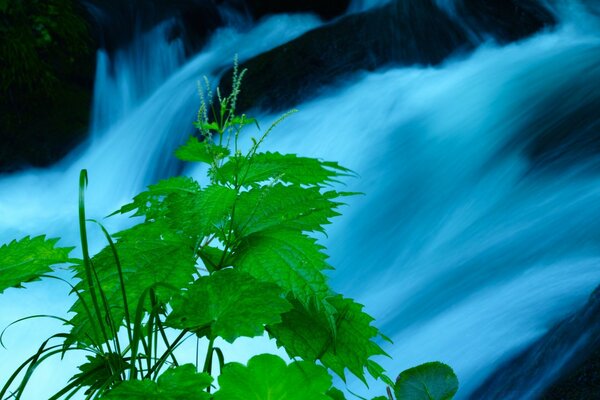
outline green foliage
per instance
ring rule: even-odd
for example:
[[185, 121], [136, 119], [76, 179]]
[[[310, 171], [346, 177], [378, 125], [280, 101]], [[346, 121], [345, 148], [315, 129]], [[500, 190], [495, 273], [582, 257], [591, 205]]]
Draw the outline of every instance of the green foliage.
[[0, 247], [0, 293], [10, 287], [18, 287], [23, 283], [29, 282], [40, 278], [44, 274], [52, 271], [52, 266], [69, 262], [69, 253], [73, 248], [64, 248], [54, 247], [59, 239], [45, 239], [45, 235], [32, 238], [26, 237], [19, 241], [14, 240], [9, 244]]
[[0, 5], [0, 34], [3, 39], [0, 44], [0, 87], [3, 93], [19, 90], [46, 92], [50, 96], [61, 80], [61, 75], [76, 72], [77, 66], [74, 56], [80, 53], [90, 53], [88, 26], [80, 14], [77, 3], [71, 0], [4, 0]]
[[378, 330], [370, 325], [373, 319], [362, 311], [362, 306], [349, 299], [344, 299], [341, 294], [327, 299], [333, 310], [327, 308], [307, 307], [296, 301], [293, 310], [282, 315], [282, 323], [268, 327], [269, 331], [277, 340], [278, 344], [284, 347], [290, 356], [312, 361], [318, 360], [341, 377], [345, 378], [344, 370], [347, 369], [356, 376], [364, 380], [365, 360], [369, 360], [372, 356], [385, 354], [381, 348], [373, 341], [378, 335]]
[[[329, 185], [352, 173], [336, 163], [257, 150], [277, 122], [243, 151], [238, 139], [241, 130], [256, 121], [235, 114], [235, 101], [243, 73], [235, 75], [232, 95], [219, 99], [218, 112], [210, 122], [203, 103], [196, 125], [200, 130], [200, 138], [192, 138], [175, 152], [182, 160], [206, 164], [209, 183], [203, 187], [190, 177], [174, 177], [156, 183], [114, 213], [141, 217], [134, 226], [111, 236], [98, 221], [86, 220], [85, 203], [86, 171], [80, 176], [79, 223], [83, 259], [69, 259], [70, 248], [56, 248], [56, 239], [46, 240], [42, 237], [14, 241], [0, 248], [0, 291], [39, 278], [55, 278], [52, 267], [68, 262], [76, 283], [68, 284], [75, 297], [71, 320], [63, 320], [70, 331], [49, 337], [34, 355], [22, 363], [0, 391], [0, 400], [12, 389], [18, 399], [36, 367], [47, 358], [72, 351], [85, 352], [87, 360], [67, 385], [51, 399], [68, 398], [83, 390], [88, 398], [189, 400], [284, 399], [344, 399], [342, 391], [332, 387], [331, 371], [346, 380], [348, 372], [366, 382], [367, 373], [389, 385], [394, 384], [372, 357], [386, 355], [377, 342], [382, 337], [363, 306], [334, 292], [328, 285], [326, 273], [330, 268], [324, 249], [315, 238], [338, 213], [346, 193], [333, 190]], [[233, 343], [237, 338], [263, 336], [266, 332], [294, 361], [288, 364], [275, 355], [258, 355], [246, 364], [226, 363], [224, 353], [215, 345], [221, 340]], [[208, 343], [201, 373], [199, 363], [180, 365], [174, 350], [191, 337]], [[87, 230], [91, 222], [104, 233], [108, 245], [93, 256], [88, 253]], [[211, 395], [214, 356], [220, 364], [219, 389]], [[438, 394], [439, 383], [427, 374], [422, 383]], [[403, 385], [394, 388], [403, 394]]]
[[281, 291], [276, 285], [260, 281], [245, 273], [235, 269], [225, 269], [206, 276], [201, 277], [194, 282], [188, 290], [174, 299], [171, 304], [173, 310], [169, 315], [166, 321], [166, 325], [174, 328], [191, 330], [200, 336], [205, 336], [213, 340], [219, 337], [231, 343], [239, 337], [245, 336], [250, 337], [263, 335], [265, 325], [281, 322], [281, 314], [292, 308], [288, 301], [282, 298]]
[[449, 400], [453, 398], [458, 389], [458, 380], [451, 367], [445, 364], [438, 362], [429, 362], [403, 371], [398, 377], [394, 389], [395, 394], [398, 400]]
[[214, 394], [214, 400], [269, 400], [273, 399], [300, 400], [332, 400], [326, 394], [331, 386], [331, 377], [324, 368], [308, 361], [299, 361], [293, 362], [288, 365], [279, 357], [267, 354], [256, 356], [249, 360], [247, 366], [237, 363], [228, 363], [219, 377], [220, 390]]
[[208, 374], [204, 373], [197, 373], [196, 368], [193, 364], [188, 364], [168, 369], [155, 382], [149, 379], [133, 381], [127, 381], [120, 384], [102, 398], [108, 400], [208, 400], [212, 397], [204, 390], [209, 387], [212, 381], [212, 377]]

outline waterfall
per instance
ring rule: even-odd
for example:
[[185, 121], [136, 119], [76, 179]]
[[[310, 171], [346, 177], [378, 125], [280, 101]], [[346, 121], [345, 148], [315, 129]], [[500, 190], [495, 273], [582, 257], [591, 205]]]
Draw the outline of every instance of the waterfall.
[[[363, 303], [394, 343], [385, 347], [394, 360], [381, 360], [391, 375], [422, 362], [437, 360], [453, 365], [461, 382], [459, 398], [466, 398], [499, 363], [526, 346], [583, 303], [600, 281], [600, 180], [600, 157], [555, 138], [551, 133], [566, 126], [578, 128], [579, 111], [600, 104], [600, 89], [589, 82], [600, 82], [600, 42], [596, 18], [586, 8], [556, 5], [564, 17], [561, 27], [506, 46], [485, 42], [473, 53], [434, 68], [398, 67], [346, 77], [346, 83], [296, 107], [301, 111], [284, 121], [267, 140], [264, 148], [337, 161], [357, 172], [360, 177], [347, 180], [345, 189], [365, 193], [350, 200], [322, 240], [331, 256], [333, 287]], [[0, 237], [3, 243], [30, 233], [64, 237], [62, 244], [76, 243], [77, 176], [81, 168], [89, 169], [88, 215], [101, 219], [156, 179], [178, 173], [183, 169], [200, 179], [203, 170], [175, 162], [171, 153], [189, 134], [198, 104], [197, 81], [205, 75], [213, 82], [231, 64], [235, 53], [243, 60], [283, 43], [320, 24], [316, 17], [279, 15], [262, 21], [250, 30], [219, 29], [201, 53], [185, 62], [179, 42], [168, 42], [168, 21], [138, 39], [111, 59], [99, 52], [94, 115], [90, 139], [59, 164], [46, 170], [27, 170], [0, 179]], [[69, 305], [59, 298], [67, 291], [57, 285], [33, 284], [26, 291], [10, 290], [0, 297], [0, 328], [20, 317], [49, 310], [62, 315]], [[56, 331], [56, 324], [31, 332], [31, 324], [9, 330], [7, 351], [1, 352], [0, 375], [5, 378], [32, 349], [27, 342]], [[41, 398], [53, 388], [59, 389], [66, 379], [50, 365], [37, 373], [28, 398]], [[352, 391], [367, 394], [360, 382], [349, 382]], [[279, 116], [258, 115], [262, 127]], [[354, 1], [353, 12], [376, 3]], [[127, 222], [107, 220], [110, 231]], [[554, 151], [534, 153], [540, 142]], [[563, 150], [570, 155], [564, 159], [557, 156]]]

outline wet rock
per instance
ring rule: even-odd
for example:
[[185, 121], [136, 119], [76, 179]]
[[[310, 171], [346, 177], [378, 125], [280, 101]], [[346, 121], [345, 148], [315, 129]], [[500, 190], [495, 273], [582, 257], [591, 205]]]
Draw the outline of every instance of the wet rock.
[[[382, 7], [347, 16], [311, 31], [292, 41], [247, 61], [241, 66], [248, 69], [239, 105], [242, 110], [254, 107], [276, 111], [288, 109], [301, 101], [316, 95], [323, 86], [332, 84], [347, 75], [359, 71], [371, 71], [393, 65], [437, 65], [452, 55], [471, 50], [479, 44], [483, 37], [491, 36], [501, 42], [520, 39], [554, 23], [553, 17], [541, 4], [531, 0], [521, 1], [511, 0], [508, 6], [504, 0], [485, 1], [471, 0], [462, 0], [451, 8], [440, 8], [435, 0], [397, 0]], [[221, 79], [221, 87], [227, 88], [231, 80], [231, 69]]]
[[470, 396], [471, 400], [516, 400], [529, 399], [552, 400], [584, 400], [600, 398], [600, 286], [594, 292], [584, 307], [552, 328], [549, 332], [519, 354], [504, 363]]
[[320, 0], [230, 0], [225, 3], [229, 3], [239, 9], [246, 9], [253, 17], [257, 19], [269, 14], [280, 13], [315, 13], [325, 20], [330, 20], [343, 14], [348, 8], [350, 4], [350, 0], [330, 0], [326, 1]]
[[[313, 30], [283, 45], [250, 59], [240, 67], [248, 69], [244, 82], [244, 89], [238, 103], [239, 108], [243, 111], [253, 107], [280, 111], [291, 107], [303, 100], [317, 94], [320, 88], [348, 74], [363, 70], [372, 71], [392, 64], [415, 65], [436, 65], [460, 49], [466, 50], [471, 47], [465, 32], [430, 0], [398, 1], [380, 8], [346, 16], [329, 24]], [[227, 89], [230, 85], [232, 71], [228, 70], [222, 78], [220, 86]]]
[[136, 36], [151, 29], [161, 22], [170, 19], [175, 21], [173, 31], [170, 35], [174, 39], [179, 37], [183, 38], [189, 53], [199, 51], [211, 33], [225, 23], [214, 0], [134, 0], [130, 1], [108, 0], [81, 0], [88, 10], [94, 27], [93, 32], [100, 46], [110, 53], [118, 48], [126, 47]]
[[483, 39], [491, 37], [498, 42], [503, 43], [511, 42], [531, 35], [546, 27], [553, 26], [556, 22], [554, 15], [538, 0], [458, 0], [456, 7], [456, 12], [465, 23], [471, 33], [478, 37]]

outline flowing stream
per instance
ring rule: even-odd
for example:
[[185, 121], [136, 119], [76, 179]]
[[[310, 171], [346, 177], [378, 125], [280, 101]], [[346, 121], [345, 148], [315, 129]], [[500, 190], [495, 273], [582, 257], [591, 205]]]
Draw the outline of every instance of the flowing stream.
[[[558, 28], [506, 47], [484, 42], [474, 53], [433, 68], [404, 67], [354, 75], [339, 87], [296, 107], [301, 111], [280, 124], [264, 145], [269, 149], [337, 161], [360, 174], [346, 182], [347, 189], [365, 193], [350, 200], [323, 240], [331, 257], [333, 287], [360, 301], [394, 343], [385, 347], [394, 360], [381, 360], [392, 374], [425, 361], [439, 360], [454, 366], [461, 382], [460, 398], [465, 398], [501, 362], [546, 332], [551, 326], [581, 305], [600, 282], [600, 157], [576, 152], [565, 162], [554, 162], [560, 146], [551, 155], [533, 162], [527, 151], [536, 137], [569, 121], [577, 127], [578, 110], [600, 102], [600, 39], [597, 20], [582, 7], [558, 7], [564, 19]], [[316, 17], [278, 15], [240, 33], [233, 28], [218, 29], [203, 52], [185, 61], [181, 43], [168, 41], [164, 32], [169, 21], [137, 39], [111, 59], [99, 52], [94, 115], [90, 139], [53, 168], [29, 170], [0, 178], [0, 242], [41, 233], [62, 237], [62, 245], [76, 244], [77, 181], [80, 168], [89, 170], [88, 216], [99, 219], [110, 213], [150, 183], [181, 171], [171, 152], [188, 137], [199, 101], [196, 84], [205, 75], [213, 82], [238, 53], [241, 61], [286, 41], [320, 24]], [[68, 289], [57, 283], [31, 283], [26, 291], [9, 289], [0, 298], [0, 327], [26, 315], [51, 312], [64, 316], [70, 302], [63, 298]], [[8, 350], [0, 349], [0, 377], [6, 377], [44, 337], [60, 328], [59, 323], [26, 322], [8, 331], [4, 340]], [[59, 361], [39, 370], [26, 399], [40, 399], [50, 391], [59, 389], [73, 370], [57, 368]], [[115, 231], [127, 221], [107, 219], [108, 230]], [[261, 115], [261, 126], [268, 126], [278, 115]], [[353, 392], [366, 393], [359, 382], [349, 382]], [[355, 10], [383, 2], [355, 2]], [[203, 171], [187, 166], [186, 172], [201, 178]]]

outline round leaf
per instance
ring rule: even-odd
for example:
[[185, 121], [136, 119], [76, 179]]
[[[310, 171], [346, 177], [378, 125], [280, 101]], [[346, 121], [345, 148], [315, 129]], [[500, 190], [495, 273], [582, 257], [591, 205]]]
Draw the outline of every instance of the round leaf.
[[458, 380], [451, 367], [440, 362], [429, 362], [404, 371], [398, 376], [394, 390], [397, 400], [449, 400], [453, 398], [457, 391], [459, 385]]

